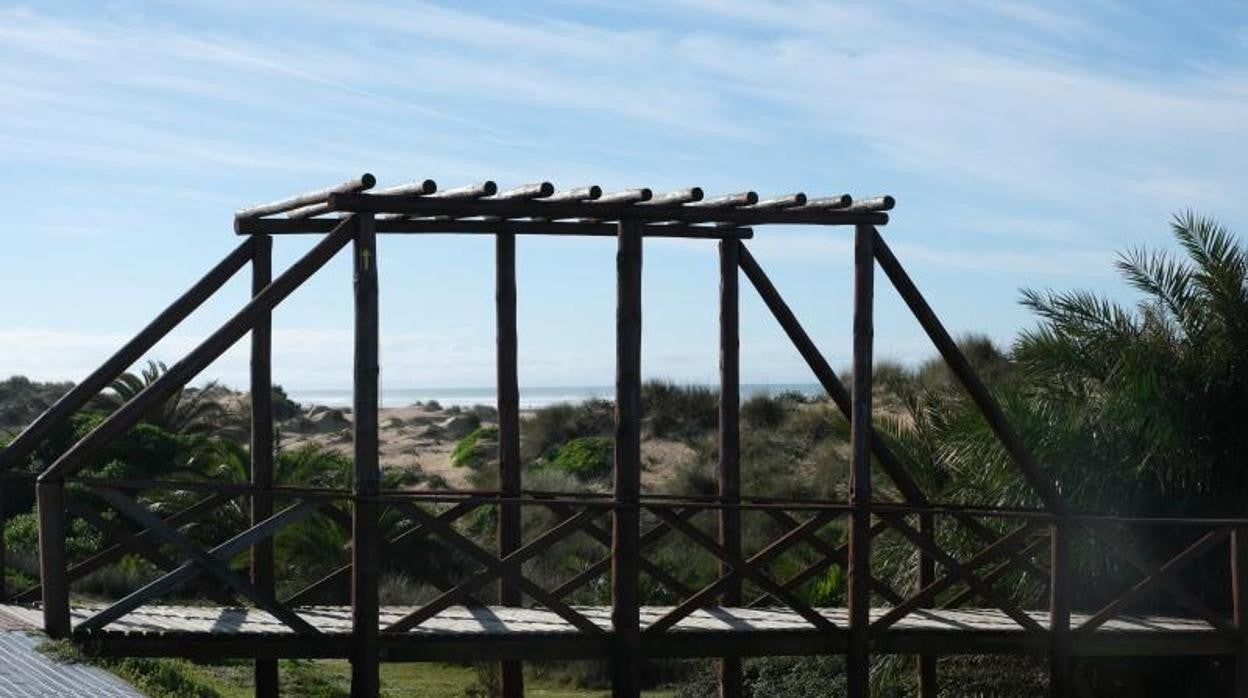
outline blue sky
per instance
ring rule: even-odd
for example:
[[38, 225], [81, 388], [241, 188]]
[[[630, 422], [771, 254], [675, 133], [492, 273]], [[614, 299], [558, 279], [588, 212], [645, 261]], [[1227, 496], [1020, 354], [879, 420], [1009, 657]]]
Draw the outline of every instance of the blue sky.
[[[0, 8], [0, 178], [4, 200], [0, 374], [79, 379], [234, 246], [232, 210], [369, 171], [384, 185], [430, 176], [447, 187], [491, 177], [504, 186], [548, 178], [558, 186], [702, 186], [709, 192], [894, 194], [899, 203], [885, 234], [953, 332], [982, 331], [1004, 343], [1033, 321], [1017, 303], [1020, 287], [1091, 288], [1129, 299], [1111, 269], [1114, 252], [1135, 245], [1166, 245], [1167, 216], [1189, 206], [1248, 231], [1244, 184], [1248, 170], [1248, 9], [1242, 3], [1082, 2], [844, 3], [710, 0], [448, 3], [219, 0], [215, 2], [41, 3]], [[384, 382], [391, 387], [489, 385], [493, 379], [491, 241], [428, 236], [385, 239], [380, 248]], [[611, 383], [614, 282], [612, 241], [524, 238], [519, 247], [521, 379], [528, 386]], [[648, 376], [711, 382], [716, 374], [716, 257], [713, 243], [651, 241], [646, 247], [644, 369]], [[759, 229], [752, 248], [835, 366], [849, 357], [849, 238], [843, 230]], [[350, 380], [350, 280], [345, 258], [336, 260], [276, 312], [275, 380], [299, 388], [346, 386]], [[752, 382], [806, 381], [810, 376], [753, 293], [743, 288], [743, 378]], [[932, 353], [921, 331], [881, 280], [876, 335], [878, 356], [916, 362]], [[240, 306], [248, 289], [245, 274], [152, 353], [170, 362]], [[246, 364], [245, 341], [203, 374], [242, 386]], [[276, 261], [283, 266], [308, 248], [309, 239], [278, 239]]]

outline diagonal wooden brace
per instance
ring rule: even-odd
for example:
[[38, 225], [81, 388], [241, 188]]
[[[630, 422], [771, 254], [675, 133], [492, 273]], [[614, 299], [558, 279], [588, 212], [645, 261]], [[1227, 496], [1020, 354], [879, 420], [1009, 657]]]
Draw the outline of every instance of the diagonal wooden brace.
[[[743, 576], [787, 605], [822, 632], [832, 632], [837, 629], [836, 625], [754, 567], [777, 553], [785, 547], [797, 543], [807, 530], [816, 529], [837, 516], [839, 512], [824, 511], [815, 515], [800, 527], [775, 542], [766, 550], [755, 555], [752, 561], [744, 560], [692, 525], [665, 508], [652, 507], [654, 514], [732, 568], [735, 575]], [[727, 575], [696, 594], [698, 601], [687, 600], [677, 610], [682, 610], [686, 615], [696, 608], [702, 597], [715, 594], [732, 575]], [[647, 628], [646, 633], [659, 632], [675, 623], [679, 618], [672, 619], [674, 611]]]
[[[279, 529], [296, 518], [298, 512], [307, 515], [314, 508], [310, 505], [298, 505], [268, 519], [211, 551], [205, 552], [168, 524], [116, 490], [101, 488], [95, 492], [119, 512], [148, 529], [153, 536], [171, 545], [189, 557], [192, 561], [128, 596], [79, 625], [79, 629], [84, 630], [98, 628], [161, 594], [169, 592], [194, 576], [196, 567], [215, 576], [241, 595], [249, 599], [300, 634], [320, 634], [316, 629], [292, 611], [279, 603], [269, 594], [257, 588], [228, 567], [227, 561], [250, 546], [256, 540], [271, 536]], [[236, 542], [245, 536], [248, 544], [239, 548]], [[299, 511], [306, 506], [306, 512]]]
[[405, 502], [394, 503], [395, 508], [417, 520], [445, 539], [450, 544], [482, 565], [486, 569], [383, 629], [388, 633], [406, 632], [451, 606], [462, 595], [496, 578], [506, 578], [523, 592], [583, 632], [592, 633], [603, 632], [601, 628], [521, 574], [520, 563], [582, 528], [585, 523], [602, 512], [589, 509], [581, 511], [500, 560], [433, 515]]
[[1106, 547], [1147, 575], [1140, 582], [1091, 616], [1075, 630], [1080, 633], [1090, 633], [1138, 599], [1155, 586], [1161, 586], [1174, 595], [1180, 603], [1203, 618], [1218, 630], [1233, 634], [1237, 632], [1232, 624], [1217, 615], [1202, 602], [1172, 579], [1172, 575], [1184, 566], [1202, 555], [1229, 535], [1231, 528], [1219, 528], [1212, 530], [1162, 565], [1158, 566], [1151, 564], [1141, 556], [1125, 541], [1103, 530], [1098, 531], [1085, 524], [1085, 528], [1091, 535], [1100, 537], [1110, 544]]
[[[912, 528], [905, 520], [903, 515], [892, 513], [880, 513], [881, 517], [889, 520], [892, 526], [921, 550], [929, 554], [951, 573], [948, 577], [959, 577], [987, 601], [1003, 611], [1025, 629], [1038, 633], [1046, 632], [1044, 627], [1020, 609], [1013, 603], [996, 592], [974, 573], [974, 565], [960, 563], [934, 543], [930, 538]], [[890, 612], [873, 624], [873, 629], [882, 629], [906, 614], [894, 617]], [[931, 594], [925, 589], [910, 600], [925, 594], [929, 599]], [[1019, 533], [1032, 525], [1027, 524], [1014, 533]], [[894, 607], [894, 613], [901, 607]], [[1017, 544], [1017, 540], [1010, 543]]]

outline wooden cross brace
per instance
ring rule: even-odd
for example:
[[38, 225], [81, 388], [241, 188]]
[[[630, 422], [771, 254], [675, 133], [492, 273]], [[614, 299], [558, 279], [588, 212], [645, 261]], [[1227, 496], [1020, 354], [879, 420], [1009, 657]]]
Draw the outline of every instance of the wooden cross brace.
[[661, 507], [650, 507], [654, 514], [673, 528], [679, 531], [730, 567], [732, 572], [721, 577], [689, 598], [646, 628], [646, 633], [659, 633], [671, 627], [702, 605], [704, 601], [714, 596], [732, 579], [743, 576], [788, 606], [821, 631], [832, 632], [837, 629], [836, 625], [803, 602], [791, 592], [759, 571], [758, 567], [798, 542], [809, 532], [816, 531], [841, 513], [829, 510], [821, 511], [747, 560], [743, 559], [668, 509]]
[[151, 600], [172, 592], [202, 572], [208, 572], [300, 634], [320, 634], [317, 630], [292, 611], [279, 603], [268, 593], [256, 587], [229, 568], [228, 561], [249, 548], [258, 540], [270, 537], [283, 527], [312, 513], [316, 508], [314, 503], [305, 502], [286, 509], [206, 552], [202, 550], [170, 525], [116, 490], [100, 487], [95, 492], [120, 513], [146, 528], [155, 538], [171, 545], [190, 558], [188, 562], [118, 601], [79, 624], [76, 630], [83, 631], [99, 629]]
[[1233, 635], [1237, 632], [1233, 625], [1210, 610], [1208, 606], [1173, 579], [1173, 575], [1181, 568], [1199, 557], [1228, 536], [1231, 529], [1223, 527], [1212, 530], [1159, 567], [1145, 559], [1128, 542], [1106, 530], [1096, 530], [1085, 522], [1084, 526], [1092, 537], [1101, 537], [1108, 545], [1104, 546], [1129, 563], [1145, 575], [1143, 580], [1091, 616], [1075, 630], [1080, 633], [1090, 633], [1142, 596], [1153, 587], [1159, 585], [1174, 595], [1179, 603], [1200, 616], [1219, 630]]
[[962, 580], [979, 595], [1002, 610], [1024, 628], [1037, 633], [1046, 632], [1041, 625], [1011, 602], [995, 592], [991, 586], [974, 573], [975, 569], [986, 562], [1012, 550], [1033, 533], [1037, 525], [1033, 522], [1026, 523], [985, 548], [965, 563], [960, 563], [940, 548], [927, 536], [914, 529], [906, 523], [903, 515], [892, 513], [880, 513], [881, 518], [888, 520], [893, 527], [921, 550], [927, 553], [948, 570], [948, 574], [930, 584], [883, 615], [872, 624], [872, 632], [878, 632], [890, 626], [913, 611], [931, 602], [937, 594]]
[[505, 578], [517, 588], [583, 632], [590, 633], [604, 632], [600, 627], [521, 574], [520, 564], [576, 531], [582, 529], [586, 523], [603, 511], [586, 509], [564, 520], [529, 543], [500, 559], [457, 532], [450, 524], [406, 502], [396, 502], [394, 507], [427, 527], [455, 548], [481, 564], [485, 569], [384, 629], [388, 633], [407, 632], [451, 606], [468, 592], [494, 579]]

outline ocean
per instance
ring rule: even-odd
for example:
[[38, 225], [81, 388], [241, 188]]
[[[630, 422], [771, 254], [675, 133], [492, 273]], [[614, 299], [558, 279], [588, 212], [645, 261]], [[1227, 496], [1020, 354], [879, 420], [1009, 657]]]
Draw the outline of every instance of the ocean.
[[[382, 407], [406, 407], [418, 402], [434, 400], [444, 406], [495, 405], [497, 391], [492, 387], [437, 388], [388, 388], [383, 387], [380, 395]], [[593, 399], [613, 399], [614, 386], [523, 387], [519, 388], [521, 409], [535, 409], [559, 403], [577, 403]], [[287, 389], [288, 397], [305, 406], [318, 405], [347, 408], [353, 402], [350, 388], [310, 389]], [[790, 384], [741, 384], [741, 395], [743, 400], [762, 394], [772, 395], [784, 392], [794, 391], [809, 395], [819, 395], [823, 393], [822, 387], [814, 383], [794, 383]]]

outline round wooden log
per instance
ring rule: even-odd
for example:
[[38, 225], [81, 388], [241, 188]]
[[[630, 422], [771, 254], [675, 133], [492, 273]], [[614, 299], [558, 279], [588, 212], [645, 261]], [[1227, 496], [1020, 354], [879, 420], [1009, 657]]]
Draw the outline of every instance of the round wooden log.
[[372, 174], [366, 173], [359, 177], [328, 188], [307, 192], [282, 200], [259, 205], [237, 211], [235, 215], [236, 219], [257, 217], [279, 213], [327, 201], [332, 193], [352, 193], [370, 189], [375, 186], [376, 180]]

